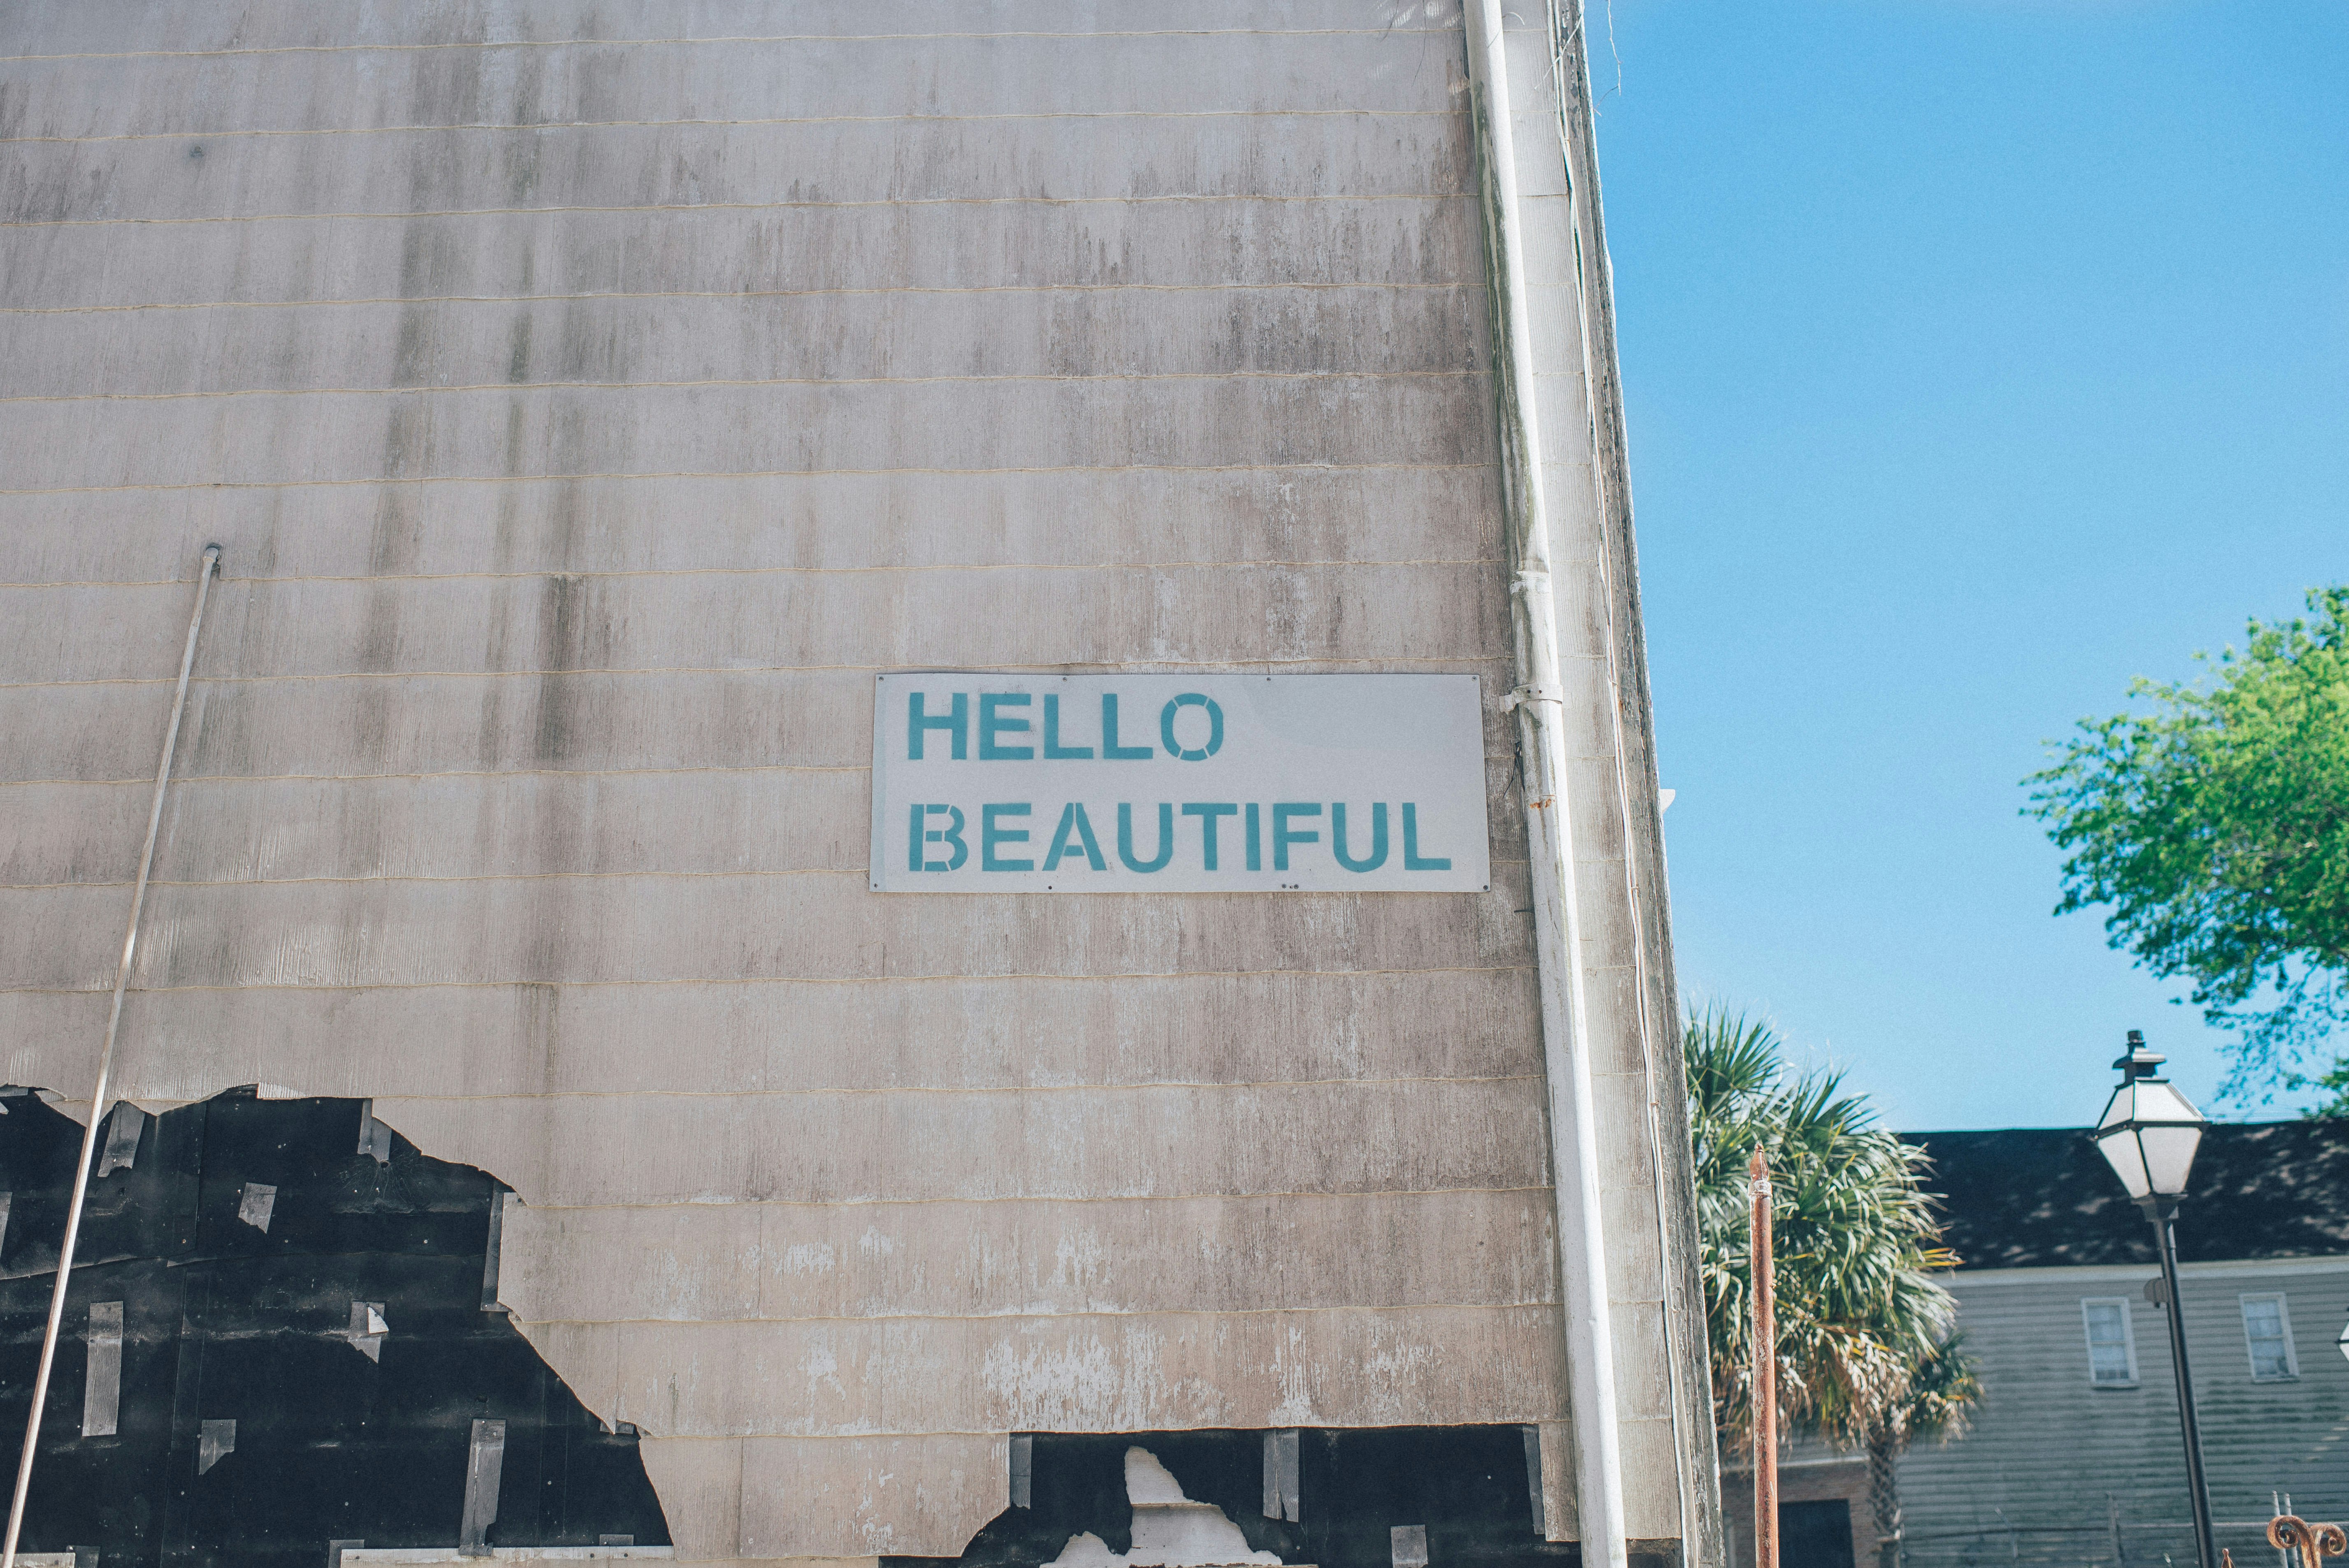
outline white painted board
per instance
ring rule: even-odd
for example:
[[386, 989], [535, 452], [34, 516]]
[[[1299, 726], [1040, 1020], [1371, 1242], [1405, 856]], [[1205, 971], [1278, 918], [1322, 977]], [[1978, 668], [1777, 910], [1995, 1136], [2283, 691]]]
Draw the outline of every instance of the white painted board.
[[884, 674], [875, 679], [871, 886], [877, 892], [1483, 892], [1490, 882], [1479, 676], [1467, 675], [1010, 675], [983, 671]]

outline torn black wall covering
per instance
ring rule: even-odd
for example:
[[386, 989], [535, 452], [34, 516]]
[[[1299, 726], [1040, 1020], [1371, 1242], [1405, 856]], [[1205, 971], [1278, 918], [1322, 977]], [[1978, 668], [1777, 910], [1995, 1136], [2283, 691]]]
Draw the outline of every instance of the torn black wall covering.
[[[671, 1539], [632, 1434], [607, 1435], [502, 1314], [481, 1308], [492, 1210], [503, 1189], [483, 1171], [429, 1158], [395, 1135], [387, 1163], [361, 1151], [364, 1101], [343, 1099], [259, 1100], [248, 1088], [148, 1119], [133, 1166], [91, 1182], [28, 1507], [24, 1551], [97, 1546], [109, 1567], [315, 1568], [334, 1538], [385, 1547], [456, 1545], [473, 1421], [502, 1419], [507, 1436], [492, 1545], [594, 1545], [606, 1533], [664, 1545]], [[82, 1128], [33, 1096], [13, 1096], [0, 1122], [0, 1188], [15, 1194], [0, 1248], [0, 1451], [13, 1469], [18, 1454]], [[80, 1438], [88, 1305], [125, 1303], [119, 1430], [113, 1437]], [[371, 1360], [350, 1339], [352, 1302], [377, 1303], [389, 1330]], [[197, 1475], [202, 1422], [234, 1420], [235, 1449]], [[266, 1233], [238, 1218], [247, 1181], [277, 1188]]]
[[[1579, 1568], [1578, 1546], [1545, 1542], [1534, 1530], [1522, 1428], [1512, 1426], [1302, 1429], [1298, 1449], [1299, 1522], [1265, 1518], [1263, 1431], [1203, 1430], [1117, 1434], [1033, 1434], [1030, 1453], [1030, 1508], [1010, 1508], [977, 1533], [957, 1559], [883, 1557], [883, 1568], [934, 1568], [952, 1562], [968, 1568], [1030, 1568], [1053, 1560], [1071, 1535], [1090, 1531], [1120, 1554], [1132, 1550], [1132, 1511], [1127, 1500], [1123, 1455], [1129, 1447], [1145, 1448], [1174, 1475], [1189, 1499], [1214, 1503], [1241, 1530], [1251, 1551], [1275, 1553], [1286, 1563], [1332, 1568], [1392, 1568], [1393, 1526], [1425, 1525], [1430, 1562], [1451, 1568], [1506, 1568], [1518, 1564]], [[1678, 1554], [1633, 1544], [1633, 1568], [1676, 1568]]]

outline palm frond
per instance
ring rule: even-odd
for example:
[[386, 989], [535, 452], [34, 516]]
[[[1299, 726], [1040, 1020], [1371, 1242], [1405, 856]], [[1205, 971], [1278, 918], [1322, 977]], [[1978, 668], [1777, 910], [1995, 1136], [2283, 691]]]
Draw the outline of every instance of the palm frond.
[[1685, 1035], [1701, 1243], [1700, 1272], [1708, 1315], [1717, 1420], [1723, 1431], [1740, 1436], [1751, 1428], [1751, 1217], [1746, 1163], [1756, 1148], [1765, 1151], [1773, 1184], [1777, 1377], [1782, 1419], [1854, 1444], [1895, 1429], [1904, 1444], [1909, 1433], [1951, 1429], [1980, 1389], [1952, 1333], [1954, 1301], [1934, 1276], [1957, 1261], [1940, 1243], [1938, 1213], [1922, 1183], [1930, 1165], [1923, 1151], [1879, 1127], [1866, 1098], [1845, 1090], [1840, 1073], [1808, 1072], [1787, 1078], [1780, 1039], [1766, 1023], [1715, 1006], [1690, 1015]]

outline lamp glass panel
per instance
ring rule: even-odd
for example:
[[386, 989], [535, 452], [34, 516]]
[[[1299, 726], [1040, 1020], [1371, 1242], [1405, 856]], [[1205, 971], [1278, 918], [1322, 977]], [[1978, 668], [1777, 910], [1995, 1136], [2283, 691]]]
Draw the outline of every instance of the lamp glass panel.
[[2165, 1196], [2178, 1196], [2186, 1191], [2188, 1177], [2202, 1136], [2199, 1124], [2142, 1127], [2137, 1133], [2146, 1171], [2153, 1191]]
[[2201, 1123], [2203, 1119], [2195, 1107], [2170, 1082], [2147, 1079], [2136, 1085], [2133, 1119], [2140, 1122]]
[[2135, 1085], [2131, 1083], [2122, 1085], [2115, 1090], [2097, 1123], [2098, 1130], [2110, 1128], [2131, 1119], [2135, 1099], [2134, 1092]]
[[2132, 1199], [2143, 1199], [2152, 1191], [2150, 1178], [2135, 1132], [2123, 1129], [2100, 1136], [2098, 1147], [2121, 1180]]
[[2349, 1357], [2349, 1325], [2345, 1325], [2336, 1342], [2336, 1346], [2341, 1351], [2344, 1357]]

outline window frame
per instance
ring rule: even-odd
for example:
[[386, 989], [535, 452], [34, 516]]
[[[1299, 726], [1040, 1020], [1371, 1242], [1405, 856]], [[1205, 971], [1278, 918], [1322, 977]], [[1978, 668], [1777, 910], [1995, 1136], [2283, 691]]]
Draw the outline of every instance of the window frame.
[[[2125, 1296], [2095, 1296], [2080, 1298], [2081, 1317], [2090, 1387], [2094, 1389], [2134, 1388], [2142, 1386], [2135, 1342], [2134, 1324], [2130, 1300]], [[2126, 1357], [2127, 1380], [2098, 1378], [2095, 1355], [2100, 1344], [2094, 1336], [2091, 1309], [2104, 1306], [2116, 1307], [2120, 1315], [2122, 1334], [2119, 1344]]]
[[[2301, 1373], [2297, 1359], [2295, 1339], [2289, 1314], [2288, 1294], [2282, 1290], [2239, 1293], [2239, 1313], [2244, 1335], [2247, 1357], [2252, 1381], [2261, 1383], [2283, 1383], [2300, 1380]], [[2251, 1336], [2248, 1308], [2253, 1302], [2271, 1302], [2275, 1304], [2284, 1354], [2285, 1371], [2282, 1374], [2262, 1373], [2260, 1369], [2257, 1352]]]

